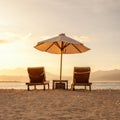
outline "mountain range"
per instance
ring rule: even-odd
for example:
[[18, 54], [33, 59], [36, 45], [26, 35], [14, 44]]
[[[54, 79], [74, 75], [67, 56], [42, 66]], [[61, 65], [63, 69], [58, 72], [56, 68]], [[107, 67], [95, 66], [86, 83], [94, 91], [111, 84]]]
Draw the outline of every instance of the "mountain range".
[[92, 73], [91, 76], [91, 80], [94, 81], [120, 81], [120, 70], [116, 69], [115, 70], [103, 71], [97, 71]]
[[[29, 81], [29, 79], [26, 69], [18, 68], [14, 70], [9, 70], [3, 69], [5, 70], [0, 70], [0, 81], [4, 81], [7, 82], [5, 81], [18, 82], [25, 82]], [[90, 77], [90, 81], [93, 82], [105, 82], [103, 81], [110, 82], [116, 82], [116, 81], [120, 82], [120, 71], [119, 69], [116, 69], [112, 70], [104, 71], [100, 70], [95, 72], [91, 72]], [[46, 77], [48, 80], [59, 79], [59, 76], [57, 75], [55, 75], [51, 73], [46, 72]], [[72, 77], [74, 76], [63, 76], [63, 79], [71, 80], [72, 82]]]

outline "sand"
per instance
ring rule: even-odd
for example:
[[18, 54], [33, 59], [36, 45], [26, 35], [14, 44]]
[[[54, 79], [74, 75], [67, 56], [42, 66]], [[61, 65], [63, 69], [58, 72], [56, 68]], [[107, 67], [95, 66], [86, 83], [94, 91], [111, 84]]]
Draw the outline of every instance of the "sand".
[[30, 91], [24, 90], [16, 90], [12, 89], [7, 90], [1, 89], [0, 92], [0, 120], [120, 120], [120, 90], [100, 90], [84, 91], [58, 90], [45, 90], [47, 91], [39, 90], [34, 90]]

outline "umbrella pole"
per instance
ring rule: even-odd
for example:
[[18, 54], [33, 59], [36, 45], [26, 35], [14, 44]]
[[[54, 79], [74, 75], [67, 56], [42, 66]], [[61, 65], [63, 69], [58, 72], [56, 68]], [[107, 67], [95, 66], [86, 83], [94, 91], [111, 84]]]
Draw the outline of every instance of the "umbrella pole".
[[62, 77], [62, 55], [63, 55], [61, 51], [61, 56], [60, 67], [60, 81]]

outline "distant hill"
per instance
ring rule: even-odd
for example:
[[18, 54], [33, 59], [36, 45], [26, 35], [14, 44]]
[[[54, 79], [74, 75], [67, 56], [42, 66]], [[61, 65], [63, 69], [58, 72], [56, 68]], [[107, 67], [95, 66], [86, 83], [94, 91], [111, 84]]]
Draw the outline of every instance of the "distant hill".
[[120, 83], [120, 70], [116, 69], [115, 70], [103, 71], [97, 71], [92, 73], [90, 79], [91, 77], [91, 81], [119, 81]]
[[4, 82], [25, 82], [29, 81], [29, 80], [28, 76], [15, 76], [5, 75], [1, 75], [0, 78], [0, 83], [1, 81]]
[[18, 76], [22, 76], [20, 75], [25, 76], [27, 75], [27, 69], [21, 68], [17, 68], [15, 69], [1, 69], [0, 71], [0, 75], [15, 76], [13, 75]]
[[[19, 68], [20, 69], [10, 70], [0, 70], [0, 81], [8, 81], [6, 82], [11, 81], [21, 82], [25, 82], [29, 81], [29, 80], [28, 74], [25, 69]], [[103, 71], [101, 71], [91, 72], [90, 77], [90, 81], [93, 82], [93, 81], [98, 82], [106, 81], [110, 82], [119, 81], [120, 83], [120, 70], [116, 69], [115, 70]], [[48, 80], [59, 79], [59, 75], [55, 75], [51, 73], [47, 72], [46, 73], [46, 79]], [[71, 81], [72, 81], [73, 77], [72, 75], [70, 76], [63, 76], [62, 78], [67, 80], [67, 79]], [[5, 74], [8, 73], [7, 75]]]

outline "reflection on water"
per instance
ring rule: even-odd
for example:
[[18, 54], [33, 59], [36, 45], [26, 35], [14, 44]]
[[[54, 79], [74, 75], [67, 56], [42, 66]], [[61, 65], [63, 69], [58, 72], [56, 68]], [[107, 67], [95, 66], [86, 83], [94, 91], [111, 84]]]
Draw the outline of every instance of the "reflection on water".
[[[92, 89], [120, 89], [120, 82], [93, 82], [92, 87]], [[16, 82], [0, 82], [0, 89], [25, 89], [28, 87], [24, 84], [26, 83]], [[40, 89], [44, 87], [42, 86], [37, 86], [38, 90], [40, 87]], [[52, 88], [52, 80], [50, 83], [50, 88]], [[69, 85], [69, 89], [71, 85], [71, 84], [70, 82]]]
[[120, 89], [120, 82], [94, 82], [93, 84], [93, 88], [96, 89]]

